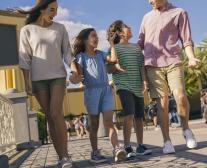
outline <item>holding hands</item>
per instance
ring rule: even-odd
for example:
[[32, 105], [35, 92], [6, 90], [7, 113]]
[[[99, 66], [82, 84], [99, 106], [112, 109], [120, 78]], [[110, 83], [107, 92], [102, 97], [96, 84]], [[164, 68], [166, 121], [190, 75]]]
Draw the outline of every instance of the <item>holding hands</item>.
[[70, 83], [77, 84], [83, 81], [84, 80], [84, 76], [82, 75], [80, 75], [76, 72], [72, 72], [72, 74], [69, 78], [69, 80], [72, 82]]

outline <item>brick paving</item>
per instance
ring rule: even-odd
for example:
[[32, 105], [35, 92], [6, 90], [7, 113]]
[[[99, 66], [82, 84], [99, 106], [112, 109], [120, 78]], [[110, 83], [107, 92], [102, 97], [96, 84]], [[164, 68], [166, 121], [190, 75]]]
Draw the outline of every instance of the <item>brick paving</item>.
[[[198, 148], [194, 150], [188, 150], [185, 145], [185, 141], [181, 135], [182, 132], [180, 128], [171, 128], [170, 131], [172, 141], [175, 146], [176, 154], [168, 155], [162, 155], [162, 138], [161, 131], [155, 131], [151, 128], [144, 131], [144, 141], [147, 146], [153, 151], [152, 155], [146, 156], [138, 156], [135, 160], [127, 161], [123, 163], [115, 164], [112, 157], [112, 148], [110, 143], [107, 138], [99, 138], [99, 147], [104, 155], [108, 158], [108, 162], [101, 164], [93, 164], [89, 162], [90, 156], [90, 147], [88, 139], [82, 139], [80, 140], [72, 139], [69, 143], [70, 154], [72, 155], [72, 159], [76, 168], [207, 168], [207, 125], [203, 123], [192, 123], [191, 126], [196, 137], [198, 142]], [[45, 145], [35, 150], [30, 156], [19, 168], [55, 168], [57, 161], [57, 156], [52, 145]], [[135, 135], [133, 132], [132, 139], [132, 144], [135, 149], [136, 145]], [[121, 130], [119, 133], [120, 141], [123, 144], [122, 133]]]

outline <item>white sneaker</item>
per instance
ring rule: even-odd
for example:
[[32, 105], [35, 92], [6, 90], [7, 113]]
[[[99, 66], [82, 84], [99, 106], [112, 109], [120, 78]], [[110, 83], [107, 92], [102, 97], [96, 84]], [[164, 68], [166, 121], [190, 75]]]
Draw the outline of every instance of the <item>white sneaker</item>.
[[69, 158], [64, 157], [62, 160], [60, 160], [57, 166], [57, 168], [72, 168], [73, 167], [72, 162], [73, 161]]
[[163, 151], [164, 154], [170, 154], [175, 153], [175, 151], [174, 147], [169, 139], [168, 142], [167, 140], [164, 144]]
[[158, 127], [157, 125], [154, 130], [157, 131], [161, 130], [160, 129], [159, 125]]
[[197, 147], [197, 143], [193, 133], [190, 129], [185, 129], [187, 130], [183, 131], [183, 135], [186, 141], [186, 144], [188, 148], [193, 149]]
[[125, 160], [126, 158], [126, 154], [125, 150], [120, 147], [116, 148], [114, 150], [114, 156], [115, 162], [120, 162]]

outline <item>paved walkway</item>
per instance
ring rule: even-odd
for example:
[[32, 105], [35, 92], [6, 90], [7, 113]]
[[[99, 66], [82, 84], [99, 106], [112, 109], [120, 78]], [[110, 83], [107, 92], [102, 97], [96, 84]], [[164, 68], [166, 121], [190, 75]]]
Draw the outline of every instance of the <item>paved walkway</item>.
[[[189, 168], [207, 168], [207, 125], [202, 123], [191, 123], [191, 127], [196, 135], [198, 143], [198, 149], [194, 150], [188, 150], [185, 145], [185, 141], [181, 135], [182, 132], [180, 128], [170, 128], [171, 137], [172, 141], [175, 146], [176, 154], [168, 155], [162, 155], [162, 140], [161, 131], [155, 131], [151, 129], [145, 130], [144, 135], [144, 140], [146, 145], [153, 150], [153, 154], [149, 156], [140, 156], [133, 160], [118, 164], [115, 164], [112, 157], [112, 149], [110, 144], [107, 138], [99, 138], [99, 146], [102, 150], [102, 153], [108, 158], [108, 162], [104, 164], [97, 164], [97, 165], [89, 163], [90, 150], [89, 139], [77, 140], [71, 140], [69, 144], [70, 153], [75, 164], [75, 168]], [[57, 161], [57, 156], [52, 145], [46, 145], [48, 146], [43, 146], [35, 150], [26, 161], [22, 164], [20, 168], [44, 168], [42, 167], [51, 168], [55, 168]], [[134, 133], [132, 137], [133, 146], [135, 147], [136, 144], [135, 135]], [[119, 134], [121, 144], [123, 141], [121, 131]]]

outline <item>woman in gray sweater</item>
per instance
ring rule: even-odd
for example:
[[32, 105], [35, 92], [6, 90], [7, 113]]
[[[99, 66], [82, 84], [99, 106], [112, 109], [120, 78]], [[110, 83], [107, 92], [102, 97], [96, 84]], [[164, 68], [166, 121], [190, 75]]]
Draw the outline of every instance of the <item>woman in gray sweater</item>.
[[67, 74], [65, 69], [64, 62], [69, 65], [73, 59], [71, 53], [71, 49], [68, 34], [64, 26], [64, 25], [54, 22], [53, 19], [56, 15], [58, 6], [56, 0], [38, 0], [36, 4], [33, 8], [28, 11], [19, 10], [19, 12], [28, 15], [25, 26], [21, 30], [20, 35], [19, 58], [19, 66], [23, 71], [25, 83], [26, 92], [30, 95], [34, 95], [38, 101], [45, 113], [49, 126], [50, 134], [56, 151], [59, 157], [59, 162], [58, 167], [68, 167], [72, 166], [71, 160], [69, 158], [67, 148], [67, 132], [62, 110], [65, 89], [66, 85], [66, 78]]

